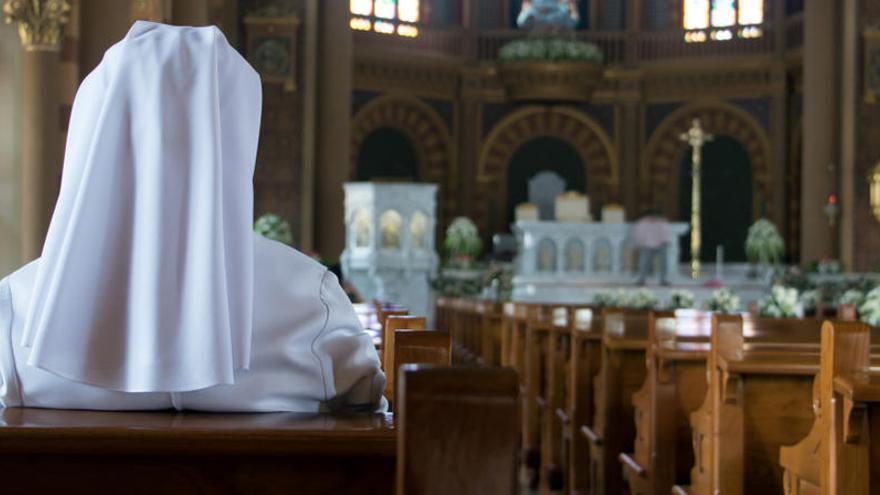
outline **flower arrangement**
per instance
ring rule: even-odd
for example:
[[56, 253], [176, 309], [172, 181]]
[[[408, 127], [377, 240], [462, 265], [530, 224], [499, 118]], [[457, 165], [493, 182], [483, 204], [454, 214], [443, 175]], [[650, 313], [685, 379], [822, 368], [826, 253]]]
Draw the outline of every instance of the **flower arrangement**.
[[269, 239], [284, 243], [291, 246], [293, 239], [290, 228], [289, 223], [278, 214], [270, 213], [266, 213], [258, 218], [255, 222], [254, 229], [257, 233]]
[[860, 320], [865, 323], [872, 326], [880, 326], [880, 287], [877, 287], [868, 292], [864, 297], [862, 302], [858, 307], [858, 311]]
[[722, 288], [715, 291], [706, 303], [706, 309], [710, 311], [727, 314], [732, 314], [737, 312], [740, 310], [741, 304], [740, 298], [727, 288]]
[[560, 38], [551, 38], [536, 37], [525, 39], [515, 40], [507, 43], [500, 48], [498, 58], [500, 62], [525, 61], [568, 62], [585, 62], [602, 65], [604, 57], [598, 46], [592, 43], [575, 40], [568, 40]]
[[762, 316], [776, 318], [800, 318], [804, 316], [804, 309], [799, 296], [797, 289], [776, 285], [771, 290], [770, 294], [761, 301], [759, 307], [759, 314]]
[[686, 290], [674, 290], [670, 295], [669, 299], [666, 306], [669, 310], [684, 309], [689, 309], [694, 307], [695, 303], [694, 293]]
[[457, 264], [465, 266], [470, 265], [470, 262], [479, 255], [482, 247], [482, 243], [475, 225], [468, 217], [457, 217], [451, 222], [446, 231], [446, 236], [444, 244], [448, 257]]
[[615, 291], [608, 291], [596, 293], [593, 298], [593, 304], [599, 307], [610, 307], [614, 308], [629, 307], [629, 300], [630, 298], [628, 292], [623, 289], [619, 289]]
[[634, 309], [649, 310], [657, 306], [658, 299], [652, 291], [643, 288], [631, 293], [628, 293], [625, 300], [625, 307]]
[[750, 260], [766, 264], [769, 263], [778, 263], [784, 254], [784, 244], [783, 240], [774, 224], [765, 218], [758, 219], [749, 229], [745, 245], [746, 254]]
[[860, 290], [854, 289], [850, 289], [843, 292], [843, 293], [838, 300], [838, 305], [848, 305], [853, 306], [857, 308], [861, 306], [866, 300], [866, 294]]
[[824, 302], [823, 294], [821, 290], [817, 289], [810, 289], [800, 293], [800, 302], [805, 312], [815, 311], [821, 302]]

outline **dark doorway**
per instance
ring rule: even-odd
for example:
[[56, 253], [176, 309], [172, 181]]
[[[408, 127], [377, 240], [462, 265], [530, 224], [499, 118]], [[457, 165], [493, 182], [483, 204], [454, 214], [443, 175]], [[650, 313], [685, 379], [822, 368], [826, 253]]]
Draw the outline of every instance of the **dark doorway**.
[[514, 211], [517, 204], [528, 201], [528, 181], [537, 174], [544, 171], [554, 172], [566, 181], [566, 189], [586, 193], [585, 165], [576, 149], [566, 141], [558, 138], [545, 136], [533, 139], [522, 145], [514, 154], [508, 167], [507, 176], [507, 202], [505, 212], [507, 221], [506, 225], [500, 226], [505, 232], [509, 231], [509, 224], [514, 221]]
[[[717, 245], [724, 246], [724, 262], [746, 262], [744, 245], [748, 229], [752, 222], [752, 176], [750, 160], [747, 152], [739, 142], [729, 136], [718, 136], [703, 148], [702, 161], [702, 181], [701, 188], [702, 204], [701, 221], [702, 233], [701, 260], [705, 262], [715, 262]], [[678, 220], [690, 223], [692, 154], [689, 149], [681, 163], [678, 200], [679, 212]], [[682, 261], [690, 259], [690, 244], [689, 235], [681, 238]]]
[[364, 140], [358, 153], [356, 176], [356, 180], [361, 181], [380, 180], [397, 181], [418, 181], [418, 161], [416, 151], [409, 137], [399, 130], [391, 127], [382, 127], [371, 132]]

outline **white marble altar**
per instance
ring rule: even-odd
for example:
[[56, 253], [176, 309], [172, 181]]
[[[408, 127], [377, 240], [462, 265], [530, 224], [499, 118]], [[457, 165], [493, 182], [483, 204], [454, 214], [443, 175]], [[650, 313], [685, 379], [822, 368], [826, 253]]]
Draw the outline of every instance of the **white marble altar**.
[[358, 289], [365, 299], [371, 300], [375, 298], [393, 301], [405, 305], [412, 314], [428, 315], [430, 308], [430, 279], [439, 264], [435, 249], [436, 199], [437, 186], [433, 184], [405, 183], [362, 183], [345, 183], [346, 245], [340, 260], [343, 276]]

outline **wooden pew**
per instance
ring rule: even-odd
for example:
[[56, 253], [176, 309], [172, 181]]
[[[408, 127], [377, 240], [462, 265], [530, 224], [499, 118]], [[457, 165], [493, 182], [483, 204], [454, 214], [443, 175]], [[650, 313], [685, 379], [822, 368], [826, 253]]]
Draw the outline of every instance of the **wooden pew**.
[[[394, 364], [395, 376], [402, 366], [408, 364], [427, 364], [450, 365], [452, 357], [451, 338], [449, 332], [439, 331], [413, 330], [396, 330], [394, 340]], [[393, 404], [398, 404], [397, 388], [395, 394]]]
[[783, 488], [783, 473], [777, 461], [780, 447], [797, 441], [808, 433], [812, 424], [811, 402], [813, 377], [819, 370], [819, 352], [820, 321], [813, 319], [777, 319], [715, 315], [713, 319], [712, 347], [709, 357], [709, 388], [703, 403], [691, 416], [695, 462], [691, 475], [691, 485], [676, 490], [696, 494], [780, 493]]
[[814, 383], [813, 408], [815, 415], [813, 427], [805, 438], [796, 444], [780, 448], [780, 463], [784, 470], [784, 486], [786, 495], [799, 495], [815, 493], [840, 494], [863, 494], [880, 492], [880, 481], [877, 477], [880, 466], [880, 453], [876, 450], [880, 435], [880, 426], [878, 414], [880, 395], [880, 378], [871, 372], [872, 357], [877, 360], [871, 345], [871, 329], [861, 323], [849, 321], [825, 322], [822, 329], [821, 360], [820, 371]]
[[400, 374], [401, 399], [398, 413], [400, 426], [397, 456], [397, 493], [409, 495], [455, 495], [514, 494], [519, 492], [516, 479], [519, 405], [517, 375], [509, 368], [435, 367], [420, 365], [404, 365]]
[[568, 365], [570, 337], [573, 325], [573, 306], [560, 306], [552, 309], [549, 325], [540, 327], [538, 331], [544, 333], [542, 340], [544, 346], [540, 349], [543, 377], [536, 401], [538, 407], [540, 427], [542, 489], [552, 492], [564, 490], [564, 453], [562, 449], [562, 423], [557, 411], [563, 407], [564, 402], [566, 371]]
[[654, 311], [649, 317], [649, 342], [646, 359], [647, 373], [643, 386], [632, 398], [636, 427], [635, 443], [633, 453], [620, 453], [620, 459], [627, 474], [631, 494], [669, 494], [675, 484], [686, 483], [693, 462], [692, 435], [688, 421], [689, 415], [701, 405], [706, 394], [706, 359], [709, 353], [711, 329], [711, 314], [692, 310], [680, 310], [676, 312]]
[[568, 365], [562, 399], [563, 409], [557, 409], [556, 414], [561, 424], [561, 441], [565, 483], [567, 493], [589, 490], [590, 448], [588, 439], [580, 433], [583, 425], [592, 426], [595, 414], [594, 401], [594, 392], [595, 378], [599, 371], [601, 362], [601, 349], [603, 326], [603, 317], [601, 311], [589, 308], [574, 308], [570, 334]]
[[476, 302], [475, 309], [479, 319], [479, 334], [481, 354], [480, 361], [484, 366], [497, 366], [501, 365], [501, 339], [502, 311], [501, 304], [493, 301], [481, 300]]
[[599, 372], [595, 379], [595, 413], [592, 425], [581, 425], [581, 432], [590, 442], [590, 494], [619, 494], [624, 492], [624, 482], [618, 457], [621, 452], [631, 451], [635, 435], [634, 414], [631, 397], [643, 384], [646, 374], [645, 357], [648, 335], [648, 312], [634, 312], [615, 309], [605, 309], [601, 364]]
[[386, 383], [384, 393], [386, 398], [390, 399], [394, 397], [396, 374], [397, 369], [395, 365], [395, 336], [397, 331], [403, 329], [424, 331], [426, 327], [427, 322], [425, 317], [417, 316], [390, 315], [384, 321], [382, 338], [383, 342], [382, 361], [383, 367], [386, 377]]
[[3, 493], [52, 494], [133, 493], [200, 494], [391, 494], [397, 485], [404, 494], [454, 493], [460, 495], [483, 493], [515, 494], [518, 418], [517, 381], [512, 369], [495, 369], [405, 366], [400, 384], [401, 410], [396, 422], [390, 414], [365, 414], [355, 415], [284, 413], [220, 414], [164, 411], [154, 412], [116, 412], [74, 411], [16, 408], [0, 409], [0, 469]]
[[551, 307], [538, 304], [526, 305], [527, 316], [523, 331], [516, 331], [514, 339], [515, 347], [521, 347], [522, 362], [519, 371], [523, 411], [522, 420], [522, 441], [526, 466], [530, 472], [531, 484], [540, 479], [541, 462], [540, 457], [540, 416], [543, 411], [543, 377], [545, 369], [545, 343], [549, 333], [553, 329]]
[[130, 493], [184, 494], [189, 493], [227, 494], [254, 493], [276, 494], [291, 493], [333, 494], [349, 492], [353, 486], [359, 487], [358, 493], [387, 494], [393, 491], [395, 466], [395, 434], [390, 415], [341, 416], [322, 414], [267, 413], [255, 414], [222, 414], [155, 412], [101, 412], [9, 408], [0, 410], [0, 467], [3, 493], [51, 494]]

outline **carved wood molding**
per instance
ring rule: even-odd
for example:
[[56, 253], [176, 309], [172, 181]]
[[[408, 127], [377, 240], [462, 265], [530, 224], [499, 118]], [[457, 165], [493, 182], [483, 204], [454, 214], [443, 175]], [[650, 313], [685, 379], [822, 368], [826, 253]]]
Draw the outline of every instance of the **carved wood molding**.
[[385, 95], [372, 100], [359, 110], [352, 120], [350, 154], [350, 176], [355, 178], [358, 157], [362, 144], [369, 134], [380, 128], [390, 127], [400, 131], [409, 137], [417, 153], [419, 169], [420, 181], [438, 183], [438, 203], [443, 206], [437, 225], [445, 225], [441, 219], [446, 219], [454, 210], [456, 203], [454, 195], [450, 193], [451, 183], [457, 176], [454, 147], [450, 134], [441, 118], [434, 109], [417, 98], [391, 95]]
[[481, 185], [477, 190], [477, 214], [485, 227], [487, 199], [495, 198], [496, 205], [506, 204], [507, 170], [513, 156], [520, 146], [533, 139], [544, 136], [555, 137], [567, 142], [573, 146], [580, 156], [584, 165], [589, 195], [606, 203], [619, 200], [619, 161], [612, 141], [598, 123], [589, 116], [570, 107], [530, 105], [509, 114], [497, 124], [489, 134], [482, 146], [477, 171], [477, 180]]
[[354, 88], [368, 90], [397, 93], [404, 92], [410, 94], [429, 96], [453, 97], [460, 86], [461, 65], [446, 62], [433, 63], [417, 57], [397, 58], [375, 58], [358, 56], [354, 58], [352, 74]]

